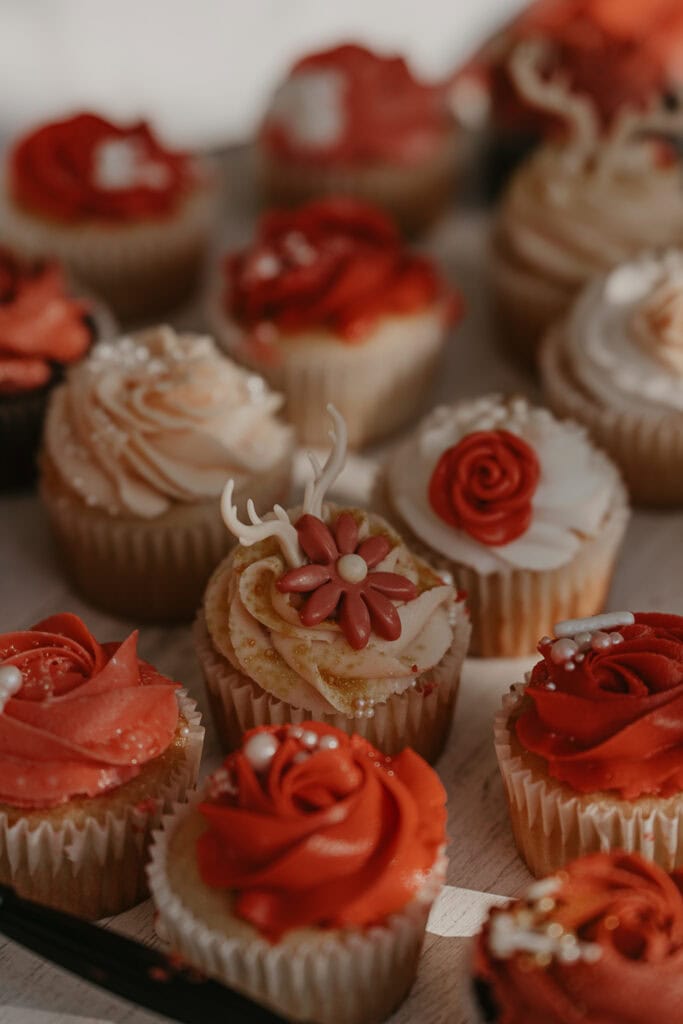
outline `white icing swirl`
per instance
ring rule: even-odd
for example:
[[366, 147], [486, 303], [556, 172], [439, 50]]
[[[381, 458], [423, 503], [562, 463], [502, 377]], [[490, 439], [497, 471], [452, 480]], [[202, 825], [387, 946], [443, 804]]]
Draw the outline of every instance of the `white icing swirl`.
[[280, 461], [292, 445], [291, 430], [273, 416], [283, 399], [268, 390], [261, 378], [246, 372], [221, 355], [210, 338], [190, 334], [178, 335], [169, 327], [155, 327], [115, 342], [96, 345], [89, 358], [70, 370], [66, 382], [53, 392], [47, 418], [44, 448], [58, 474], [89, 506], [104, 508], [112, 514], [129, 514], [151, 519], [167, 511], [174, 502], [194, 502], [218, 497], [230, 475], [239, 483], [254, 473], [266, 472]]
[[339, 141], [345, 129], [345, 112], [343, 99], [344, 77], [334, 69], [297, 71], [280, 85], [275, 94], [267, 114], [267, 120], [281, 126], [294, 143], [303, 147], [320, 148], [332, 146]]
[[[593, 447], [582, 428], [573, 423], [557, 421], [548, 410], [530, 406], [524, 398], [503, 399], [497, 395], [437, 408], [424, 419], [410, 439], [398, 446], [387, 464], [387, 483], [391, 504], [415, 535], [432, 549], [451, 560], [485, 574], [514, 569], [551, 570], [567, 563], [574, 557], [584, 539], [596, 535], [611, 509], [615, 494], [621, 487], [617, 470], [605, 455]], [[532, 447], [540, 463], [540, 480], [532, 501], [532, 519], [528, 531], [507, 545], [489, 547], [445, 522], [432, 510], [428, 495], [430, 479], [441, 454], [471, 432], [502, 429], [518, 435]]]

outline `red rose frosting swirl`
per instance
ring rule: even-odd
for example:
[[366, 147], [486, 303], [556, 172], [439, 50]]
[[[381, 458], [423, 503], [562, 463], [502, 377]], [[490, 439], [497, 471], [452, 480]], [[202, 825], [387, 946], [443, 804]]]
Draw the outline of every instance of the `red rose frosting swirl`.
[[435, 467], [429, 484], [429, 500], [434, 511], [441, 519], [486, 545], [497, 546], [508, 544], [526, 532], [532, 520], [532, 500], [540, 478], [540, 465], [536, 453], [522, 438], [506, 430], [471, 432], [442, 454]]
[[171, 744], [178, 722], [177, 685], [137, 657], [137, 632], [130, 635], [123, 643], [99, 644], [76, 615], [62, 614], [47, 618], [29, 630], [0, 634], [0, 802], [18, 807], [52, 807], [73, 798], [98, 796], [137, 776], [143, 765], [163, 752]]
[[144, 121], [126, 126], [118, 126], [94, 114], [82, 113], [66, 120], [44, 125], [18, 141], [9, 156], [9, 187], [14, 200], [30, 212], [71, 223], [87, 221], [126, 222], [167, 216], [175, 211], [195, 179], [191, 161], [187, 154], [165, 150]]
[[404, 908], [424, 886], [445, 841], [445, 792], [435, 772], [410, 748], [392, 759], [377, 752], [365, 740], [311, 721], [303, 727], [262, 727], [246, 734], [241, 749], [227, 758], [222, 769], [211, 778], [206, 800], [199, 806], [209, 828], [198, 840], [197, 852], [200, 874], [207, 885], [236, 892], [234, 912], [274, 941], [290, 929], [309, 926], [325, 928], [373, 925]]
[[[523, 747], [546, 760], [549, 774], [580, 792], [615, 791], [625, 800], [648, 794], [666, 796], [683, 790], [683, 616], [637, 612], [634, 623], [601, 632], [595, 647], [581, 653], [580, 659], [558, 661], [551, 642], [542, 642], [539, 649], [544, 659], [535, 666], [524, 693], [528, 705], [516, 722], [516, 733]], [[618, 642], [609, 642], [612, 636], [624, 638]]]
[[524, 899], [492, 911], [477, 941], [474, 969], [477, 990], [502, 1024], [599, 1024], [650, 1024], [654, 1021], [678, 1021], [683, 1003], [683, 876], [680, 871], [671, 875], [638, 855], [616, 852], [588, 856], [572, 862], [560, 873], [531, 886]]
[[15, 257], [7, 250], [0, 248], [0, 394], [11, 394], [43, 387], [51, 379], [54, 364], [65, 365], [79, 360], [89, 348], [93, 333], [88, 320], [88, 303], [69, 297], [61, 269], [56, 264], [30, 264]]
[[395, 225], [378, 209], [350, 198], [340, 197], [311, 202], [294, 211], [275, 211], [264, 215], [251, 248], [225, 258], [226, 310], [255, 341], [272, 339], [273, 332], [285, 335], [310, 329], [327, 329], [348, 343], [361, 341], [373, 328], [378, 319], [386, 315], [415, 313], [447, 297], [455, 304], [431, 261], [404, 248]]

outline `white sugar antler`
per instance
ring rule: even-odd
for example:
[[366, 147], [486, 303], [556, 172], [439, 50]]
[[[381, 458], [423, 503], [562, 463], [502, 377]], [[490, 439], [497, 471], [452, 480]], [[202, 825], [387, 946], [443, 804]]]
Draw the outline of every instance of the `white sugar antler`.
[[627, 108], [620, 113], [608, 135], [605, 143], [597, 155], [595, 174], [601, 178], [607, 178], [614, 170], [623, 165], [623, 157], [628, 145], [641, 137], [661, 135], [680, 135], [683, 131], [683, 97], [679, 96], [679, 105], [674, 108], [667, 108], [658, 96], [654, 97], [650, 105], [642, 109]]
[[286, 560], [291, 567], [299, 567], [306, 561], [299, 545], [297, 532], [285, 510], [279, 505], [274, 506], [273, 511], [276, 518], [263, 520], [256, 513], [253, 501], [249, 499], [247, 503], [247, 512], [251, 524], [241, 522], [237, 514], [237, 508], [233, 503], [234, 479], [229, 479], [225, 487], [221, 499], [221, 513], [226, 526], [242, 545], [249, 546], [271, 536], [277, 539]]
[[302, 512], [321, 517], [323, 504], [326, 493], [336, 480], [345, 464], [347, 451], [347, 430], [345, 420], [331, 403], [327, 405], [327, 410], [334, 424], [328, 433], [334, 447], [322, 468], [314, 454], [309, 453], [309, 457], [315, 477], [306, 485]]

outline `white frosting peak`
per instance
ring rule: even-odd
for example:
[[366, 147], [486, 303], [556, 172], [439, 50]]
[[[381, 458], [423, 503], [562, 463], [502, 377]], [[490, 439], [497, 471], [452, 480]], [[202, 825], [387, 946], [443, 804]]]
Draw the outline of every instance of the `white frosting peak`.
[[299, 71], [288, 78], [276, 91], [267, 116], [269, 121], [280, 124], [294, 143], [304, 147], [314, 148], [332, 146], [341, 138], [345, 128], [345, 113], [343, 99], [344, 78], [334, 69]]
[[93, 177], [95, 184], [102, 189], [111, 190], [121, 190], [140, 186], [156, 189], [162, 189], [168, 184], [170, 171], [164, 164], [147, 158], [140, 144], [134, 140], [126, 139], [110, 139], [102, 142], [94, 151]]

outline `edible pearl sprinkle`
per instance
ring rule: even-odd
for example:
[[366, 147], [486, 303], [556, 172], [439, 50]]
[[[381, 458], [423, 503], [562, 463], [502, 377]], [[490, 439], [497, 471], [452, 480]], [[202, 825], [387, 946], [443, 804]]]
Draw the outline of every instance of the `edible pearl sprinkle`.
[[368, 567], [365, 561], [360, 555], [354, 554], [345, 554], [337, 561], [336, 568], [339, 575], [344, 581], [353, 584], [361, 583], [367, 576], [368, 572]]
[[10, 665], [0, 666], [0, 714], [3, 710], [5, 705], [10, 698], [21, 689], [23, 679], [21, 671], [15, 666]]
[[258, 733], [249, 738], [243, 747], [243, 754], [256, 772], [263, 772], [268, 768], [279, 747], [279, 743], [276, 737], [269, 733]]
[[554, 629], [555, 639], [545, 636], [540, 642], [540, 648], [550, 647], [549, 656], [554, 663], [560, 665], [567, 671], [573, 671], [578, 663], [582, 662], [588, 650], [601, 651], [624, 642], [623, 636], [617, 632], [606, 632], [607, 629], [615, 630], [617, 626], [634, 624], [634, 615], [630, 612], [614, 612], [583, 619], [566, 620], [557, 624]]

